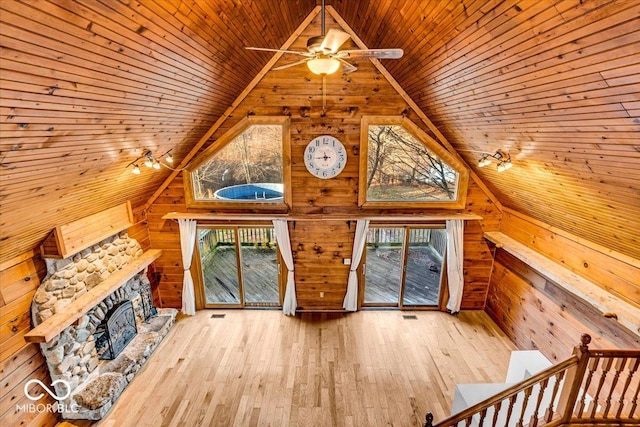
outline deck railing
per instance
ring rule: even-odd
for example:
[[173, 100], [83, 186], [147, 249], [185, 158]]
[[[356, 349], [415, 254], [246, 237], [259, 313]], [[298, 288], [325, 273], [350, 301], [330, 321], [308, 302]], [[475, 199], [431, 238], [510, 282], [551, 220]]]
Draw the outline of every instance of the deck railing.
[[[446, 230], [437, 228], [410, 228], [409, 244], [419, 246], [432, 246], [435, 251], [443, 258], [447, 239]], [[384, 228], [372, 227], [369, 232], [367, 244], [374, 247], [398, 246], [403, 245], [406, 228], [395, 227], [397, 228]]]
[[484, 426], [514, 426], [518, 427], [557, 426], [573, 423], [580, 424], [591, 424], [640, 425], [640, 411], [638, 407], [638, 391], [640, 387], [640, 375], [636, 375], [640, 366], [640, 350], [603, 350], [591, 351], [587, 348], [592, 338], [585, 334], [570, 358], [535, 375], [463, 411], [435, 424], [431, 423], [434, 417], [428, 413], [425, 427]]
[[[203, 229], [199, 230], [199, 243], [200, 255], [204, 256], [221, 244], [227, 245], [235, 243], [235, 231], [231, 228], [226, 229]], [[264, 227], [258, 228], [239, 228], [238, 231], [239, 240], [241, 245], [254, 245], [259, 244], [273, 246], [275, 243], [275, 233], [273, 228]]]

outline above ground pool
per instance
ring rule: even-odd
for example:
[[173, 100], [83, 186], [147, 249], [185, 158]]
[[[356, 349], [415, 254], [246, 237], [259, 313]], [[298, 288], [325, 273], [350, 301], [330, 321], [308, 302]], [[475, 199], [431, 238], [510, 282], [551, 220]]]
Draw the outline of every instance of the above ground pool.
[[279, 201], [283, 199], [283, 184], [277, 183], [253, 183], [251, 184], [243, 184], [231, 186], [219, 189], [214, 194], [216, 198], [223, 200], [245, 200], [268, 201]]

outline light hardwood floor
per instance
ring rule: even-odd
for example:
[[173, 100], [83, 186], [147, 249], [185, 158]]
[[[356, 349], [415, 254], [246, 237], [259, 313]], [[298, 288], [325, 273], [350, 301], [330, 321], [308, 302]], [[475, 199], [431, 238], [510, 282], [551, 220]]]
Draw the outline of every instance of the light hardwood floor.
[[[148, 426], [421, 426], [427, 411], [433, 412], [437, 421], [449, 415], [455, 384], [460, 383], [504, 381], [510, 352], [516, 348], [483, 312], [462, 312], [457, 318], [441, 312], [365, 311], [349, 314], [307, 313], [293, 317], [284, 316], [280, 311], [254, 310], [204, 310], [191, 317], [182, 317], [105, 419], [95, 425], [102, 427]], [[211, 318], [212, 314], [225, 314], [224, 318]], [[418, 319], [404, 319], [403, 315], [415, 315]]]

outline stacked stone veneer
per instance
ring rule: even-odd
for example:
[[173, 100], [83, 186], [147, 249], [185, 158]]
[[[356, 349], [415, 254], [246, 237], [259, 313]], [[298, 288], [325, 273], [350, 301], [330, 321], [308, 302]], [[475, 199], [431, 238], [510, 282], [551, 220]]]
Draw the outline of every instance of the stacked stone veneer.
[[[69, 391], [64, 383], [54, 383], [58, 380], [63, 380], [70, 386], [70, 396], [61, 405], [64, 419], [101, 419], [164, 337], [174, 323], [176, 310], [170, 309], [160, 309], [157, 317], [145, 324], [140, 292], [143, 287], [150, 287], [145, 268], [85, 314], [76, 325], [69, 326], [60, 335], [49, 342], [41, 345], [58, 396], [64, 396]], [[143, 251], [136, 240], [128, 237], [126, 233], [120, 233], [71, 257], [61, 260], [46, 260], [48, 275], [35, 293], [32, 306], [32, 320], [35, 325], [54, 315], [74, 300], [109, 277], [112, 273], [123, 268], [131, 260], [140, 256]], [[135, 312], [138, 334], [116, 359], [109, 361], [99, 360], [95, 346], [94, 333], [112, 307], [125, 300], [131, 300]]]

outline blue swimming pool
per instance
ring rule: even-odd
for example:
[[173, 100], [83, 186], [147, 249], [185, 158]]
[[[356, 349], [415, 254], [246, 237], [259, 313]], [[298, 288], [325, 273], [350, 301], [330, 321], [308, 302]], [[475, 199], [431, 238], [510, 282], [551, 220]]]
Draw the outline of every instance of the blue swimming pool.
[[224, 200], [244, 200], [267, 201], [278, 201], [283, 199], [283, 184], [275, 183], [254, 183], [252, 184], [243, 184], [226, 187], [218, 190], [214, 193], [216, 198]]

